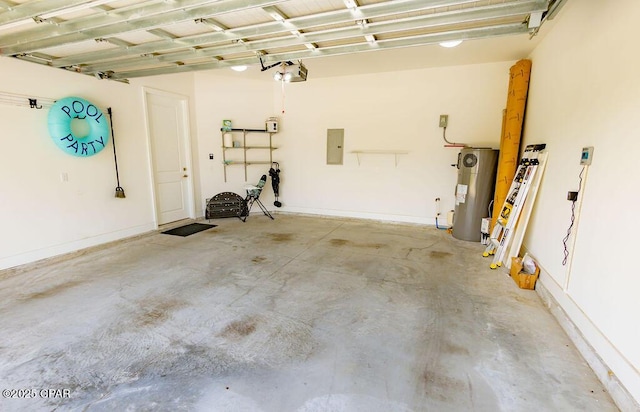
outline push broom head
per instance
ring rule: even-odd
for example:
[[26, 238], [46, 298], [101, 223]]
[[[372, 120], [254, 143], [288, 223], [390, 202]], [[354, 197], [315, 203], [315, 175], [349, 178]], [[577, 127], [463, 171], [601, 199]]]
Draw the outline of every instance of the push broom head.
[[115, 190], [115, 197], [118, 198], [123, 198], [127, 197], [125, 195], [124, 189], [122, 187], [118, 186]]

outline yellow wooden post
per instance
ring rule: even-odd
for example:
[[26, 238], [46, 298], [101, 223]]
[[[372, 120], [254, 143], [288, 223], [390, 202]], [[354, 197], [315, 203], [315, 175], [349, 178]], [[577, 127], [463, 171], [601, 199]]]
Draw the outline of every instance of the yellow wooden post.
[[492, 231], [501, 208], [506, 198], [517, 168], [522, 130], [532, 64], [530, 60], [522, 59], [510, 68], [510, 76], [506, 110], [504, 114], [497, 173], [491, 224]]

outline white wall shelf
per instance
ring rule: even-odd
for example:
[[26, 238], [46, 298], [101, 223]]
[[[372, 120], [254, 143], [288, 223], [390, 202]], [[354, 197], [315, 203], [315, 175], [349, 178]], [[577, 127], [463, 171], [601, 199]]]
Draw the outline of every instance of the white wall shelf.
[[[221, 128], [222, 148], [224, 171], [224, 181], [227, 182], [227, 166], [242, 165], [244, 166], [245, 183], [247, 180], [247, 166], [252, 165], [259, 165], [272, 164], [273, 161], [272, 156], [273, 150], [278, 149], [273, 146], [272, 139], [274, 132], [270, 132], [266, 130], [258, 129], [240, 129], [236, 128], [230, 129]], [[268, 145], [247, 145], [247, 135], [251, 133], [265, 133], [269, 135]], [[269, 156], [269, 160], [247, 160], [247, 150], [255, 149], [268, 150]], [[226, 146], [224, 136], [227, 133], [242, 133], [242, 141], [241, 146]], [[226, 157], [227, 151], [235, 151], [237, 150], [242, 150], [243, 154], [242, 159], [233, 160]]]
[[359, 166], [361, 162], [360, 155], [394, 155], [395, 166], [397, 167], [398, 161], [398, 155], [405, 155], [409, 153], [409, 151], [397, 150], [355, 150], [350, 152], [351, 153], [356, 154], [358, 163]]

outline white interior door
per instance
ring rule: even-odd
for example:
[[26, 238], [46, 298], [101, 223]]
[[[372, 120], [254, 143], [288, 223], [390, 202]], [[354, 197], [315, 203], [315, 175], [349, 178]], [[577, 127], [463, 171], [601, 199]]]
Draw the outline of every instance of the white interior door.
[[190, 171], [188, 165], [188, 121], [186, 105], [186, 101], [179, 97], [147, 91], [146, 96], [147, 112], [151, 151], [157, 219], [159, 225], [192, 217], [192, 198], [190, 188]]

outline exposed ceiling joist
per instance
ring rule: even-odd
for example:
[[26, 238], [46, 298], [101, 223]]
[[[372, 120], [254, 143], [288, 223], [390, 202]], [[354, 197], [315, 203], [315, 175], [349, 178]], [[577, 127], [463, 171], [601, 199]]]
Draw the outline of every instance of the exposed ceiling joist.
[[76, 10], [80, 7], [85, 8], [89, 8], [115, 0], [49, 0], [45, 1], [30, 2], [13, 5], [7, 5], [2, 6], [8, 10], [0, 13], [0, 25], [15, 23], [27, 19], [31, 19], [35, 16], [45, 16], [71, 10]]
[[[438, 7], [458, 5], [470, 0], [450, 0], [408, 0], [372, 4], [359, 9], [356, 18], [351, 10], [341, 9], [316, 15], [295, 17], [287, 20], [285, 25], [277, 21], [233, 28], [220, 32], [185, 37], [181, 38], [181, 44], [193, 47], [201, 45], [235, 41], [254, 36], [274, 36], [288, 33], [292, 30], [302, 30], [331, 25], [351, 23], [358, 19], [365, 18], [372, 19], [425, 10]], [[116, 59], [129, 55], [135, 55], [153, 52], [166, 52], [181, 48], [176, 42], [162, 40], [143, 44], [134, 47], [89, 53], [68, 58], [63, 58], [53, 64], [58, 67], [85, 62], [93, 62], [111, 59]]]
[[116, 10], [96, 17], [41, 27], [28, 32], [0, 38], [0, 47], [4, 53], [11, 54], [24, 53], [39, 49], [76, 43], [91, 39], [114, 36], [125, 33], [161, 27], [167, 25], [172, 25], [182, 21], [186, 21], [244, 10], [249, 8], [278, 3], [287, 0], [227, 0], [223, 1], [209, 0], [175, 0], [168, 2], [157, 3], [141, 7], [129, 8], [123, 11]]
[[0, 8], [7, 10], [15, 6], [17, 4], [15, 3], [10, 1], [0, 0]]
[[[247, 51], [253, 51], [289, 48], [302, 44], [329, 42], [344, 39], [423, 29], [429, 29], [450, 24], [464, 24], [524, 15], [535, 12], [542, 9], [544, 2], [537, 0], [527, 0], [513, 4], [507, 3], [475, 8], [410, 17], [403, 19], [382, 21], [378, 23], [370, 23], [365, 26], [356, 24], [349, 26], [305, 33], [298, 36], [290, 36], [239, 43], [225, 44], [220, 46], [204, 47], [198, 50], [196, 55], [192, 50], [182, 51], [157, 55], [155, 59], [159, 62], [169, 62], [185, 60], [196, 57], [201, 58], [237, 54]], [[117, 70], [134, 68], [138, 63], [138, 57], [134, 57], [126, 59], [116, 59], [83, 66], [83, 71], [91, 72], [112, 69]]]
[[161, 0], [23, 0], [18, 4], [8, 0], [0, 0], [0, 54], [103, 78], [122, 80], [131, 77], [214, 69], [227, 66], [259, 64], [259, 54], [264, 62], [271, 62], [348, 54], [437, 43], [444, 40], [467, 40], [527, 33], [535, 35], [548, 16], [550, 4], [557, 8], [565, 0]]
[[[518, 23], [515, 24], [465, 30], [408, 37], [404, 38], [378, 41], [373, 45], [367, 42], [363, 42], [344, 46], [336, 46], [313, 50], [304, 50], [292, 52], [275, 53], [261, 56], [264, 63], [270, 63], [293, 60], [349, 54], [396, 48], [430, 44], [456, 39], [470, 40], [483, 38], [527, 33], [528, 29], [526, 25]], [[112, 78], [116, 80], [165, 74], [171, 74], [216, 69], [223, 67], [230, 67], [236, 65], [251, 64], [255, 63], [255, 58], [242, 58], [238, 59], [218, 61], [181, 66], [173, 65], [152, 69], [146, 69], [115, 73]]]

